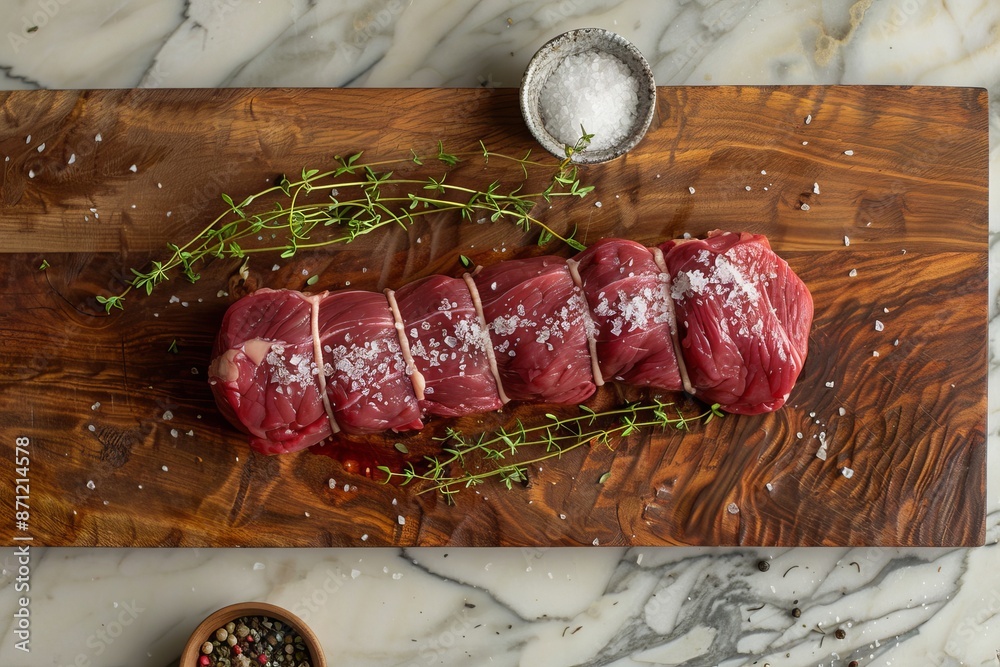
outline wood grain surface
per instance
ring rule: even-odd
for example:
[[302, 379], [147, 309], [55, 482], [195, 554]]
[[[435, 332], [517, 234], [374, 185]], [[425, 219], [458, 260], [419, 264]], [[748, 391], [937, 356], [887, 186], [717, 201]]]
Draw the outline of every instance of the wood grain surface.
[[[238, 279], [238, 261], [214, 261], [195, 285], [176, 279], [147, 298], [129, 298], [125, 311], [107, 317], [93, 295], [119, 289], [128, 269], [165, 255], [165, 243], [186, 239], [222, 210], [221, 192], [237, 197], [257, 191], [281, 174], [328, 165], [334, 156], [364, 150], [366, 159], [389, 159], [433, 151], [440, 138], [453, 151], [476, 151], [481, 139], [492, 149], [518, 155], [536, 147], [520, 119], [516, 90], [400, 90], [354, 89], [19, 91], [0, 94], [0, 225], [4, 239], [0, 261], [0, 505], [14, 508], [16, 437], [30, 441], [30, 519], [27, 531], [3, 521], [3, 544], [30, 534], [35, 545], [167, 546], [610, 545], [977, 545], [984, 541], [987, 301], [987, 95], [982, 89], [869, 87], [661, 87], [654, 125], [645, 140], [623, 159], [582, 172], [597, 194], [538, 212], [556, 229], [578, 228], [581, 241], [616, 235], [648, 243], [719, 228], [764, 233], [811, 288], [817, 309], [807, 364], [787, 407], [771, 415], [727, 417], [682, 433], [643, 433], [609, 447], [584, 448], [531, 471], [529, 484], [508, 490], [495, 483], [459, 493], [453, 506], [438, 496], [372, 481], [338, 458], [307, 453], [270, 458], [254, 455], [215, 409], [206, 381], [211, 342], [229, 302], [256, 286], [305, 288], [306, 275], [319, 275], [317, 287], [382, 289], [432, 273], [461, 274], [460, 253], [482, 264], [547, 251], [569, 256], [567, 247], [544, 248], [510, 224], [473, 224], [443, 215], [322, 252], [253, 259], [246, 284]], [[469, 430], [536, 419], [549, 408], [523, 405], [459, 422]], [[351, 444], [351, 458], [362, 465], [395, 457], [391, 438]], [[423, 433], [404, 437], [413, 452], [430, 451], [445, 422], [436, 421]], [[453, 175], [455, 182], [485, 185], [486, 167], [471, 159]], [[693, 414], [700, 406], [678, 394], [678, 407]], [[826, 461], [816, 457], [821, 437], [828, 443]], [[609, 388], [595, 402], [620, 400]]]

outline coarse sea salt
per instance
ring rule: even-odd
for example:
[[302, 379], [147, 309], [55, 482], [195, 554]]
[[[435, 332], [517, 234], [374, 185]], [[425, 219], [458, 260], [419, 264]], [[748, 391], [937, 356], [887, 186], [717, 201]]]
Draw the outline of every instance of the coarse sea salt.
[[638, 115], [638, 99], [639, 83], [626, 64], [611, 54], [592, 50], [567, 56], [554, 70], [542, 87], [539, 99], [541, 117], [546, 130], [560, 143], [575, 146], [581, 137], [581, 127], [594, 136], [588, 148], [592, 150], [606, 150], [612, 148], [627, 137]]

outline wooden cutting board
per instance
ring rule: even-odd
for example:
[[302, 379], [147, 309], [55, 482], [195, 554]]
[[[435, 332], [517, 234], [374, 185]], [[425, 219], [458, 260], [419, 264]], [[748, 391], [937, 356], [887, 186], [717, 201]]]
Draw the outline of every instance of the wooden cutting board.
[[[175, 279], [146, 298], [129, 298], [124, 312], [106, 316], [93, 295], [119, 288], [129, 268], [165, 256], [165, 243], [186, 239], [224, 209], [221, 192], [236, 198], [259, 190], [278, 175], [331, 164], [332, 157], [365, 150], [365, 159], [395, 159], [434, 151], [440, 139], [452, 151], [477, 151], [480, 139], [491, 149], [519, 156], [535, 146], [520, 118], [516, 90], [245, 90], [19, 91], [0, 94], [0, 227], [2, 231], [0, 330], [0, 504], [9, 508], [26, 495], [28, 529], [4, 522], [3, 543], [31, 535], [36, 545], [171, 546], [594, 545], [978, 545], [984, 541], [987, 305], [987, 93], [983, 89], [868, 87], [661, 87], [654, 126], [642, 144], [623, 159], [581, 173], [596, 194], [537, 212], [559, 231], [577, 226], [583, 242], [613, 235], [650, 243], [719, 228], [763, 233], [808, 284], [817, 305], [808, 361], [787, 408], [761, 417], [731, 416], [681, 432], [639, 434], [608, 447], [588, 447], [530, 470], [529, 484], [508, 490], [496, 482], [457, 494], [454, 503], [347, 471], [340, 459], [308, 453], [269, 458], [251, 454], [242, 438], [216, 411], [205, 379], [211, 344], [224, 310], [242, 290], [237, 261], [219, 260], [203, 268], [197, 284]], [[434, 272], [460, 275], [460, 254], [482, 264], [543, 251], [510, 223], [473, 224], [443, 215], [325, 251], [251, 260], [249, 286], [306, 288], [306, 275], [319, 275], [317, 287], [383, 289]], [[460, 423], [469, 430], [538, 419], [548, 408], [526, 405]], [[484, 185], [485, 168], [471, 158], [454, 182]], [[428, 447], [438, 426], [408, 439], [412, 447]], [[15, 465], [17, 443], [28, 443], [29, 471]], [[678, 408], [693, 414], [700, 406], [677, 395]], [[544, 251], [569, 255], [568, 248], [552, 243]], [[823, 437], [828, 457], [816, 457]]]

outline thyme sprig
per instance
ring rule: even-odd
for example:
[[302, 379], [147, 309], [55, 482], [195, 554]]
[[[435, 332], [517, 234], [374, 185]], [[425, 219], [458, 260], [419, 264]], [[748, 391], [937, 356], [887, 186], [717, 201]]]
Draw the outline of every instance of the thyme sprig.
[[[131, 269], [132, 276], [119, 294], [96, 296], [107, 312], [123, 308], [125, 296], [134, 290], [148, 294], [178, 273], [191, 282], [199, 280], [198, 266], [209, 258], [244, 258], [257, 253], [278, 253], [286, 260], [302, 250], [349, 243], [358, 237], [395, 224], [407, 229], [419, 216], [452, 211], [465, 221], [511, 221], [525, 232], [539, 229], [538, 245], [556, 239], [579, 251], [585, 247], [574, 238], [576, 229], [564, 236], [531, 213], [538, 203], [560, 197], [585, 197], [594, 187], [582, 184], [576, 167], [570, 163], [570, 155], [586, 148], [592, 136], [584, 134], [575, 147], [567, 147], [567, 157], [557, 164], [533, 159], [530, 151], [521, 158], [491, 151], [480, 141], [480, 152], [448, 153], [439, 141], [436, 154], [422, 157], [413, 151], [404, 159], [362, 162], [362, 152], [334, 159], [336, 166], [329, 170], [305, 169], [293, 180], [284, 176], [274, 185], [238, 201], [226, 193], [221, 196], [227, 208], [184, 245], [168, 244], [171, 254], [166, 260], [154, 261], [143, 270]], [[512, 162], [520, 167], [524, 178], [514, 186], [504, 186], [498, 178], [483, 187], [471, 187], [447, 181], [452, 169], [466, 158], [480, 155], [486, 165], [492, 160]], [[420, 168], [427, 163], [444, 165], [443, 172], [422, 177], [397, 175], [392, 168], [410, 163]], [[541, 170], [552, 170], [546, 187], [538, 192], [522, 192], [531, 173]]]
[[450, 499], [462, 489], [480, 485], [490, 478], [498, 478], [507, 489], [512, 489], [514, 485], [527, 483], [530, 466], [561, 457], [578, 448], [597, 445], [612, 447], [615, 440], [627, 437], [642, 429], [650, 428], [687, 430], [692, 422], [707, 423], [723, 414], [717, 403], [698, 415], [686, 417], [674, 404], [655, 399], [650, 403], [631, 403], [616, 409], [596, 412], [584, 405], [579, 405], [580, 415], [562, 418], [549, 412], [544, 415], [547, 421], [542, 424], [528, 426], [518, 419], [514, 427], [470, 436], [449, 426], [441, 438], [443, 456], [426, 456], [421, 464], [408, 463], [400, 472], [383, 465], [377, 468], [385, 475], [384, 483], [397, 482], [403, 485], [414, 483], [423, 486], [417, 493], [438, 492]]

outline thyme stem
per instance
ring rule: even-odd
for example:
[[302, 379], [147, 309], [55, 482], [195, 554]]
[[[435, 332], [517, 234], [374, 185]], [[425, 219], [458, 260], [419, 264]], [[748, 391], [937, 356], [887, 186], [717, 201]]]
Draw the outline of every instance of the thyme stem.
[[[573, 238], [575, 232], [563, 235], [531, 214], [537, 204], [558, 197], [585, 197], [594, 188], [582, 185], [575, 166], [570, 165], [568, 156], [591, 140], [587, 135], [574, 148], [567, 147], [567, 158], [556, 165], [525, 156], [520, 158], [488, 150], [481, 142], [482, 152], [447, 153], [439, 141], [437, 154], [425, 159], [412, 152], [412, 158], [361, 162], [362, 153], [336, 158], [337, 168], [321, 171], [304, 169], [295, 182], [283, 176], [277, 184], [250, 195], [237, 204], [227, 193], [221, 196], [228, 208], [182, 245], [167, 244], [172, 253], [166, 260], [152, 262], [145, 272], [131, 268], [132, 277], [118, 294], [96, 296], [107, 312], [123, 308], [124, 299], [132, 290], [148, 293], [178, 272], [192, 283], [201, 278], [195, 268], [209, 258], [243, 258], [249, 254], [278, 252], [284, 258], [292, 257], [300, 250], [345, 243], [394, 223], [407, 229], [418, 217], [435, 213], [459, 213], [462, 219], [511, 220], [525, 232], [539, 229], [539, 246], [555, 239], [580, 251], [585, 247]], [[513, 187], [502, 189], [499, 179], [482, 188], [445, 182], [452, 168], [466, 156], [479, 156], [487, 166], [492, 158], [520, 165], [524, 178]], [[417, 178], [394, 176], [392, 171], [376, 171], [410, 162], [421, 167], [426, 159], [441, 162], [447, 167], [440, 177]], [[548, 186], [540, 192], [520, 192], [532, 171], [550, 169]], [[339, 199], [341, 190], [352, 193], [350, 197]], [[322, 201], [309, 198], [322, 195]]]
[[[611, 447], [613, 439], [628, 436], [642, 429], [653, 428], [686, 430], [693, 421], [706, 423], [723, 414], [717, 403], [696, 416], [685, 416], [668, 403], [656, 399], [651, 404], [636, 403], [598, 413], [582, 405], [580, 415], [564, 418], [547, 413], [548, 423], [526, 426], [519, 421], [513, 430], [502, 429], [470, 438], [461, 432], [450, 428], [440, 440], [444, 457], [425, 457], [421, 471], [411, 462], [401, 472], [379, 465], [385, 484], [396, 480], [403, 485], [414, 483], [423, 486], [417, 493], [439, 492], [449, 498], [463, 489], [478, 485], [493, 477], [498, 477], [509, 490], [516, 483], [527, 483], [529, 467], [558, 457], [586, 445], [601, 444]], [[612, 426], [604, 426], [598, 422], [615, 420]]]

